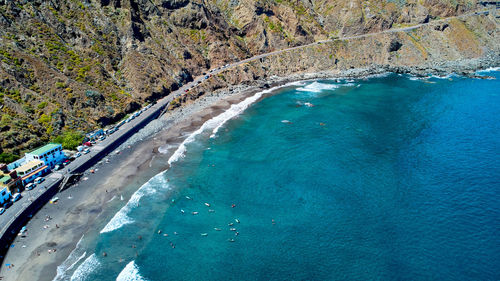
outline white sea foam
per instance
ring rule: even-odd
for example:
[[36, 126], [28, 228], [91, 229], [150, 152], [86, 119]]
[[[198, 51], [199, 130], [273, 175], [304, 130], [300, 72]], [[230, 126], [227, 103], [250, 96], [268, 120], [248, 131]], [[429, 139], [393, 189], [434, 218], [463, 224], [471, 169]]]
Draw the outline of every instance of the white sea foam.
[[448, 74], [446, 75], [441, 76], [437, 75], [430, 75], [431, 78], [442, 79], [448, 79], [452, 77], [453, 76], [457, 76], [453, 74]]
[[409, 80], [416, 81], [426, 80], [430, 77], [423, 77], [411, 76], [410, 75]]
[[148, 279], [146, 279], [140, 275], [138, 266], [136, 265], [134, 261], [131, 261], [131, 262], [127, 264], [123, 270], [120, 273], [116, 279], [116, 281], [145, 281]]
[[491, 67], [489, 68], [485, 68], [487, 69], [477, 71], [476, 73], [482, 73], [491, 72], [500, 71], [500, 67]]
[[66, 277], [67, 272], [71, 270], [78, 262], [86, 256], [86, 252], [80, 245], [82, 241], [84, 236], [83, 235], [77, 243], [75, 248], [61, 265], [58, 266], [56, 272], [57, 272], [55, 278], [52, 280], [55, 281], [67, 279], [67, 275]]
[[277, 90], [277, 89], [294, 85], [297, 85], [297, 82], [292, 82], [287, 84], [269, 89], [259, 92], [237, 104], [233, 105], [226, 111], [215, 117], [210, 119], [203, 124], [200, 128], [188, 136], [179, 146], [172, 156], [169, 158], [168, 163], [170, 165], [177, 161], [184, 156], [187, 149], [186, 145], [194, 141], [197, 136], [207, 129], [212, 129], [212, 133], [210, 137], [213, 138], [221, 127], [229, 120], [242, 113], [249, 106], [260, 98], [265, 94]]
[[212, 132], [210, 138], [215, 137], [219, 129], [229, 120], [242, 113], [248, 107], [255, 102], [265, 94], [269, 92], [269, 89], [258, 93], [252, 96], [247, 98], [241, 102], [233, 105], [227, 110], [218, 116], [211, 119], [213, 124], [216, 125]]
[[73, 281], [83, 281], [87, 279], [86, 277], [91, 273], [95, 271], [101, 264], [98, 259], [95, 253], [91, 255], [73, 272], [73, 273], [70, 280]]
[[325, 90], [331, 90], [339, 88], [339, 85], [335, 84], [329, 84], [321, 83], [316, 81], [312, 83], [303, 87], [295, 89], [298, 91], [308, 92], [319, 93]]
[[122, 227], [124, 225], [129, 224], [134, 222], [134, 220], [128, 216], [131, 210], [139, 206], [139, 202], [142, 197], [156, 193], [158, 191], [153, 187], [162, 187], [168, 184], [163, 176], [164, 172], [158, 174], [152, 178], [147, 182], [140, 187], [132, 196], [125, 206], [120, 209], [108, 223], [99, 233], [103, 233], [110, 232]]

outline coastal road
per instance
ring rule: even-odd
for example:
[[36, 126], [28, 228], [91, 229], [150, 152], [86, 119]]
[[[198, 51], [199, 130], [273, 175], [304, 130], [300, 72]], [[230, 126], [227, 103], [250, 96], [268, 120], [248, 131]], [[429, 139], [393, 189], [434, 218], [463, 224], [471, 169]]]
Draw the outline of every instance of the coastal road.
[[[22, 193], [23, 197], [12, 205], [3, 215], [0, 215], [0, 237], [3, 237], [8, 227], [29, 205], [33, 201], [40, 196], [53, 185], [62, 178], [69, 176], [72, 172], [76, 171], [80, 172], [101, 160], [108, 153], [113, 149], [117, 147], [130, 136], [149, 122], [161, 114], [161, 113], [173, 99], [185, 94], [187, 90], [201, 83], [205, 80], [205, 74], [184, 85], [159, 101], [130, 122], [123, 125], [115, 132], [104, 140], [91, 147], [91, 152], [83, 155], [76, 159], [62, 170], [54, 172], [46, 176], [46, 180], [31, 191], [25, 191]], [[405, 32], [419, 28], [423, 26], [440, 22], [445, 22], [454, 18], [461, 18], [488, 13], [490, 9], [485, 9], [456, 16], [414, 25], [407, 27], [390, 29], [372, 33], [342, 37], [314, 42], [309, 44], [288, 48], [254, 56], [246, 59], [210, 70], [206, 75], [214, 75], [234, 67], [256, 60], [294, 50], [302, 49], [319, 44], [331, 42], [338, 40], [347, 40], [367, 37], [385, 33]]]
[[[315, 42], [307, 44], [284, 49], [278, 50], [271, 52], [255, 56], [231, 64], [226, 68], [229, 68], [253, 61], [270, 56], [294, 50], [301, 49], [320, 44], [324, 43], [333, 42], [337, 40], [349, 40], [356, 39], [373, 36], [385, 33], [389, 33], [404, 32], [416, 29], [428, 25], [448, 21], [455, 18], [464, 18], [466, 17], [487, 14], [490, 12], [490, 8], [477, 11], [471, 12], [456, 16], [449, 17], [437, 20], [433, 20], [428, 22], [400, 28], [393, 28], [376, 32], [350, 36], [345, 37], [341, 36], [335, 39], [329, 39]], [[217, 73], [223, 70], [218, 70], [212, 73]]]
[[0, 234], [4, 234], [8, 227], [15, 219], [21, 215], [21, 214], [30, 204], [47, 191], [48, 187], [59, 181], [62, 177], [62, 175], [53, 173], [46, 176], [45, 181], [37, 185], [34, 189], [30, 190], [26, 190], [22, 192], [22, 198], [20, 199], [7, 209], [4, 214], [0, 216], [0, 225], [1, 227]]

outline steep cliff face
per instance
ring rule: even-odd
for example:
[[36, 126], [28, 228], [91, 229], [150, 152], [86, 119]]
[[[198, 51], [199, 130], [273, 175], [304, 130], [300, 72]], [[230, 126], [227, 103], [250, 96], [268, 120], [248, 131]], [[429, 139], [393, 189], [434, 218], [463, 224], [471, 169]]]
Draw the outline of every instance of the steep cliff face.
[[425, 22], [432, 18], [456, 15], [475, 8], [475, 2], [464, 0], [453, 1], [435, 0], [416, 1], [306, 0], [289, 1], [285, 0], [201, 0], [197, 1], [183, 0], [50, 0], [0, 0], [0, 104], [2, 115], [0, 122], [0, 152], [20, 152], [34, 147], [65, 131], [85, 131], [117, 121], [143, 104], [167, 95], [182, 84], [210, 68], [269, 51], [300, 45], [333, 36], [373, 32], [396, 26]]

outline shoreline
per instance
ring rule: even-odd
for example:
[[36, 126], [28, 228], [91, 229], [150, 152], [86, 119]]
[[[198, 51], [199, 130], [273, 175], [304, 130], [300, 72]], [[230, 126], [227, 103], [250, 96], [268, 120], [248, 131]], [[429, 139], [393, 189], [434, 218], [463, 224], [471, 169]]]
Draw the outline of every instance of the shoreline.
[[[255, 103], [274, 93], [275, 88], [294, 82], [319, 79], [342, 79], [365, 78], [390, 72], [414, 75], [420, 77], [430, 74], [438, 75], [456, 73], [458, 62], [453, 62], [449, 68], [435, 68], [433, 73], [429, 73], [429, 68], [407, 67], [372, 66], [367, 68], [335, 72], [302, 73], [283, 77], [270, 77], [266, 80], [256, 80], [250, 85], [242, 85], [234, 86], [203, 95], [194, 101], [190, 101], [151, 122], [92, 168], [96, 170], [95, 175], [87, 171], [78, 183], [58, 194], [61, 199], [57, 205], [47, 204], [27, 224], [28, 231], [27, 238], [16, 238], [4, 261], [16, 266], [10, 269], [3, 265], [0, 270], [0, 275], [6, 280], [33, 280], [34, 275], [39, 280], [51, 280], [55, 277], [58, 266], [62, 264], [73, 251], [83, 235], [101, 230], [105, 223], [118, 211], [120, 197], [124, 195], [124, 202], [128, 202], [131, 196], [141, 185], [152, 177], [168, 168], [167, 161], [184, 139], [199, 128], [208, 120], [224, 112], [232, 105], [265, 90], [274, 90], [257, 99]], [[465, 61], [462, 72], [471, 74], [472, 69], [476, 70], [499, 66], [496, 62], [477, 59]], [[71, 200], [86, 198], [77, 204]], [[53, 218], [49, 222], [44, 220], [47, 215]], [[48, 253], [49, 249], [58, 249], [53, 253]], [[110, 159], [110, 163], [105, 163], [105, 159]], [[444, 69], [452, 70], [446, 73]], [[49, 228], [42, 228], [47, 224]]]

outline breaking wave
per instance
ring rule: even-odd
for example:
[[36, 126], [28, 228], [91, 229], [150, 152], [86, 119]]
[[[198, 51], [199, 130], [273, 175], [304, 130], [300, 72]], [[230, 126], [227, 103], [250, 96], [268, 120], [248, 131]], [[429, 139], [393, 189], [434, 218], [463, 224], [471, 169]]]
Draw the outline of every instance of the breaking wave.
[[212, 118], [207, 121], [197, 130], [188, 136], [179, 146], [172, 156], [168, 159], [168, 164], [171, 165], [175, 162], [184, 157], [187, 149], [186, 145], [194, 141], [196, 137], [204, 131], [208, 129], [212, 129], [212, 133], [209, 138], [214, 138], [220, 128], [229, 120], [235, 117], [240, 114], [252, 104], [262, 97], [263, 95], [274, 91], [280, 88], [297, 85], [297, 82], [293, 82], [287, 84], [262, 91], [257, 93], [250, 97], [249, 97], [237, 104], [232, 105], [229, 109], [217, 116]]
[[65, 280], [68, 276], [67, 277], [67, 272], [71, 270], [78, 262], [86, 256], [86, 251], [80, 245], [82, 241], [84, 236], [83, 235], [77, 243], [75, 248], [61, 265], [58, 266], [56, 270], [56, 275], [53, 281]]
[[120, 273], [116, 279], [116, 281], [145, 281], [148, 279], [146, 279], [140, 275], [138, 266], [136, 265], [134, 261], [131, 261], [131, 262], [127, 264], [123, 270]]
[[329, 84], [321, 83], [316, 81], [303, 87], [295, 89], [298, 91], [307, 92], [319, 93], [325, 90], [333, 90], [339, 88], [339, 85], [335, 84]]
[[96, 270], [101, 264], [95, 254], [92, 254], [76, 269], [71, 277], [70, 281], [83, 281], [87, 279], [86, 277], [92, 272]]
[[157, 191], [156, 187], [161, 187], [168, 186], [166, 181], [164, 177], [164, 172], [161, 172], [152, 178], [147, 182], [140, 187], [132, 196], [125, 206], [120, 209], [108, 223], [100, 232], [101, 234], [103, 233], [110, 232], [122, 227], [124, 225], [129, 224], [135, 221], [127, 215], [134, 209], [138, 207], [141, 199], [145, 196], [151, 195], [156, 193]]

